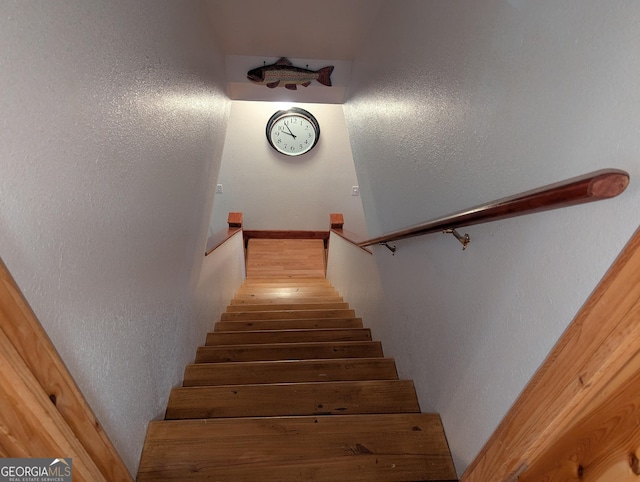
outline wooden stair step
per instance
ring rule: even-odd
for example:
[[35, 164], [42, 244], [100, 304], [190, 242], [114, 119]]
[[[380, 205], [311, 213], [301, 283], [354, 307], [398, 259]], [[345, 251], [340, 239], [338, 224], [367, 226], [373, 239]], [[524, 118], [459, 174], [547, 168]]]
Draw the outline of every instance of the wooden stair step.
[[308, 293], [309, 294], [335, 294], [339, 292], [334, 287], [327, 285], [290, 285], [270, 286], [266, 285], [253, 287], [242, 285], [237, 291], [237, 295], [245, 296], [266, 294], [271, 295], [276, 294], [291, 295]]
[[317, 318], [352, 318], [356, 316], [354, 310], [346, 309], [329, 309], [325, 310], [319, 309], [314, 310], [285, 310], [263, 311], [235, 312], [227, 312], [221, 314], [221, 321], [263, 320], [276, 320], [302, 318], [302, 319]]
[[363, 328], [362, 318], [336, 318], [332, 319], [328, 318], [320, 319], [315, 319], [266, 320], [242, 321], [225, 321], [217, 322], [214, 326], [214, 332], [229, 331], [239, 331], [248, 330], [248, 331], [300, 329], [320, 329], [343, 328]]
[[195, 363], [235, 362], [242, 361], [261, 361], [295, 359], [321, 359], [330, 358], [379, 357], [383, 356], [381, 344], [376, 341], [364, 341], [360, 342], [334, 342], [262, 344], [212, 346], [198, 346]]
[[272, 383], [317, 382], [326, 382], [333, 381], [398, 379], [395, 363], [392, 358], [350, 358], [347, 359], [287, 360], [248, 362], [206, 363], [188, 364], [185, 370], [183, 386], [201, 386]]
[[331, 303], [339, 303], [344, 302], [343, 297], [336, 295], [331, 296], [325, 295], [288, 296], [282, 295], [258, 296], [254, 296], [248, 297], [235, 297], [229, 304], [233, 306], [250, 305], [256, 305], [260, 304], [267, 305], [273, 305], [289, 303], [290, 304], [302, 304], [322, 302]]
[[305, 298], [316, 298], [340, 296], [340, 293], [334, 290], [315, 290], [293, 291], [285, 291], [281, 290], [277, 291], [271, 290], [264, 290], [260, 291], [256, 290], [252, 290], [245, 293], [239, 292], [234, 296], [234, 300], [260, 299], [264, 298], [271, 299], [280, 297], [295, 300]]
[[190, 481], [211, 480], [223, 482], [271, 481], [288, 482], [314, 481], [383, 482], [408, 481], [453, 481], [457, 479], [439, 416], [434, 414], [394, 414], [390, 415], [346, 415], [337, 417], [296, 417], [155, 421], [150, 423], [140, 463], [137, 481]]
[[172, 388], [166, 411], [166, 419], [209, 418], [263, 416], [330, 415], [421, 412], [412, 380], [374, 380], [367, 381], [312, 382], [271, 384], [188, 387]]
[[226, 311], [227, 313], [234, 312], [267, 311], [306, 310], [344, 310], [349, 309], [348, 303], [342, 302], [317, 302], [313, 303], [296, 303], [270, 304], [258, 304], [228, 305]]
[[281, 273], [282, 276], [276, 276], [276, 273], [266, 274], [262, 276], [258, 273], [254, 273], [253, 276], [247, 276], [244, 282], [249, 285], [255, 283], [292, 283], [298, 281], [321, 284], [322, 283], [330, 284], [324, 276], [324, 273], [319, 272], [314, 276], [306, 276], [300, 280], [292, 278], [287, 273]]
[[291, 280], [293, 279], [282, 279], [278, 280], [273, 278], [269, 279], [247, 278], [242, 284], [241, 288], [292, 288], [311, 287], [334, 288], [326, 278], [308, 278]]
[[294, 283], [290, 284], [282, 283], [275, 284], [251, 285], [244, 283], [238, 288], [237, 292], [243, 295], [247, 295], [265, 293], [274, 294], [272, 293], [293, 294], [307, 292], [330, 293], [337, 293], [336, 288], [329, 284]]
[[303, 279], [276, 281], [277, 280], [271, 281], [267, 280], [263, 281], [247, 279], [238, 289], [247, 292], [254, 290], [289, 290], [293, 291], [308, 290], [312, 290], [316, 289], [321, 290], [336, 290], [326, 279], [316, 280], [310, 279]]
[[297, 277], [308, 278], [323, 278], [325, 273], [325, 256], [324, 241], [320, 239], [268, 239], [252, 238], [248, 241], [247, 248], [246, 271], [247, 279], [256, 278], [293, 278]]
[[251, 274], [246, 275], [248, 276], [265, 275], [281, 275], [286, 273], [290, 279], [316, 278], [319, 274], [324, 273], [324, 267], [308, 265], [310, 266], [299, 266], [300, 269], [295, 269], [293, 264], [289, 266], [282, 266], [278, 269], [268, 268], [254, 267]]
[[278, 330], [212, 332], [207, 334], [205, 346], [223, 345], [262, 344], [302, 342], [358, 341], [371, 341], [371, 333], [369, 329], [350, 329], [300, 329]]
[[248, 278], [243, 282], [243, 286], [268, 286], [272, 287], [291, 286], [295, 287], [300, 286], [312, 285], [317, 286], [332, 286], [330, 282], [325, 277], [307, 278], [300, 280], [292, 280], [288, 278], [262, 278], [254, 277], [252, 278]]

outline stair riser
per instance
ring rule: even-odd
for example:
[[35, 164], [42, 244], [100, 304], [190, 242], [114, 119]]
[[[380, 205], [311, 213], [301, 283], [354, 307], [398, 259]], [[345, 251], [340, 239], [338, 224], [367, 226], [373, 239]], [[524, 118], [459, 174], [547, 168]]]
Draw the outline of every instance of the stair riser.
[[266, 292], [271, 293], [276, 293], [291, 294], [307, 292], [330, 293], [337, 294], [337, 290], [327, 283], [328, 284], [304, 284], [304, 280], [299, 280], [289, 283], [274, 283], [250, 286], [246, 284], [239, 288], [235, 295], [257, 294]]
[[314, 298], [321, 297], [335, 297], [341, 295], [335, 289], [329, 288], [302, 288], [269, 288], [242, 290], [237, 292], [234, 299], [240, 300], [263, 297], [269, 298], [278, 297], [310, 297]]
[[309, 284], [321, 286], [332, 286], [328, 279], [323, 277], [318, 278], [308, 278], [301, 282], [293, 281], [287, 278], [283, 278], [279, 279], [275, 278], [246, 278], [242, 286], [244, 288], [251, 286], [258, 286], [266, 284], [276, 286], [301, 286]]
[[301, 310], [340, 310], [349, 309], [348, 303], [341, 302], [333, 303], [324, 302], [320, 303], [295, 303], [273, 304], [262, 305], [260, 304], [229, 305], [226, 310], [227, 313], [234, 312], [263, 311]]
[[333, 288], [330, 282], [325, 277], [307, 278], [300, 280], [292, 280], [284, 277], [280, 279], [274, 278], [247, 278], [240, 289], [245, 289], [257, 287], [273, 287], [277, 288], [284, 287], [294, 287], [292, 288], [309, 286], [316, 287], [326, 287]]
[[374, 358], [370, 359], [347, 359], [295, 361], [253, 362], [225, 363], [205, 363], [188, 365], [185, 370], [184, 386], [207, 386], [220, 385], [301, 382], [323, 382], [357, 380], [392, 380], [398, 378], [394, 360], [389, 358]]
[[342, 415], [386, 413], [418, 413], [420, 410], [412, 381], [403, 380], [385, 381], [334, 382], [320, 383], [304, 383], [265, 385], [241, 385], [214, 387], [188, 387], [174, 388], [171, 393], [166, 413], [166, 419], [206, 418], [264, 416], [331, 415]]
[[291, 343], [312, 342], [353, 341], [371, 341], [371, 334], [369, 329], [336, 329], [334, 330], [267, 330], [263, 331], [217, 332], [207, 334], [206, 342], [206, 346], [225, 345], [258, 344]]
[[354, 358], [383, 357], [380, 342], [371, 342], [324, 343], [267, 345], [249, 345], [224, 347], [202, 346], [198, 348], [196, 356], [196, 363], [202, 363], [281, 360]]
[[329, 296], [319, 295], [317, 296], [260, 296], [262, 297], [255, 296], [248, 298], [239, 298], [237, 297], [230, 302], [230, 306], [241, 306], [264, 305], [268, 305], [270, 308], [272, 305], [285, 304], [297, 304], [295, 305], [314, 303], [340, 303], [344, 302], [343, 298], [339, 296]]
[[356, 316], [353, 310], [341, 309], [331, 310], [294, 310], [272, 311], [239, 312], [225, 313], [221, 313], [221, 321], [240, 321], [263, 320], [298, 319], [325, 318], [352, 318]]
[[358, 318], [340, 319], [310, 319], [302, 320], [298, 319], [288, 320], [245, 321], [240, 321], [218, 322], [214, 325], [214, 332], [231, 331], [277, 330], [298, 329], [320, 329], [343, 328], [362, 328], [362, 319]]

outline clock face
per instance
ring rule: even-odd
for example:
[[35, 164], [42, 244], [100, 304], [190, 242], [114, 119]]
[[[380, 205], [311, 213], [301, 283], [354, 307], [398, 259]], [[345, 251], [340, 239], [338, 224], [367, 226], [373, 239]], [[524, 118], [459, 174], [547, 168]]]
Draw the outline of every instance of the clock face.
[[293, 156], [301, 155], [311, 150], [316, 144], [319, 138], [320, 134], [319, 124], [313, 115], [303, 109], [295, 108], [284, 111], [278, 111], [272, 116], [267, 124], [266, 134], [271, 146], [279, 152], [286, 155]]

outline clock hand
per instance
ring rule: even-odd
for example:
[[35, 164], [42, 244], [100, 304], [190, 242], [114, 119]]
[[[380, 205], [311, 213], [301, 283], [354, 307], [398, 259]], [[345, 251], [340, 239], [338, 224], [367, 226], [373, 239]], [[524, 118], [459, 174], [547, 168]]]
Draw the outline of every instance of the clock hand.
[[288, 134], [292, 136], [295, 140], [296, 137], [292, 132], [289, 127], [288, 124], [284, 123], [286, 124], [284, 124], [287, 129], [289, 132]]
[[296, 136], [291, 133], [284, 131], [282, 131], [283, 133], [291, 136], [295, 139]]

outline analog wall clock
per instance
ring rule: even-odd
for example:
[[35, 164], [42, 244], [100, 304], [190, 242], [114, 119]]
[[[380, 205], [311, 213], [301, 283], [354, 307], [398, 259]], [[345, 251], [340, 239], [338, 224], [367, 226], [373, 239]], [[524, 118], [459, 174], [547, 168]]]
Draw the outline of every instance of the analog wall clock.
[[320, 136], [320, 127], [315, 117], [310, 113], [303, 109], [294, 107], [287, 110], [281, 110], [275, 113], [269, 120], [266, 127], [266, 135], [270, 144], [276, 151], [289, 156], [298, 156], [307, 153], [316, 146]]

